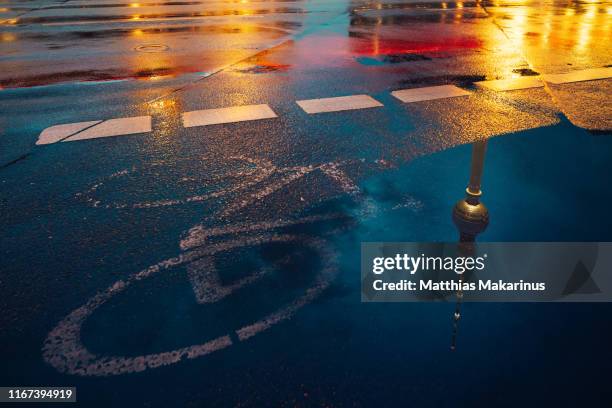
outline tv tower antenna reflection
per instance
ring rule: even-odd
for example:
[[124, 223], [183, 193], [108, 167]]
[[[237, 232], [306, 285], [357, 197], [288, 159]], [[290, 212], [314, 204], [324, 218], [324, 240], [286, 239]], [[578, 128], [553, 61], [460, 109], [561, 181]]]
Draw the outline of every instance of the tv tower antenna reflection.
[[[473, 143], [472, 151], [471, 170], [469, 183], [466, 189], [466, 197], [456, 203], [453, 209], [452, 218], [459, 232], [459, 243], [458, 248], [461, 256], [473, 256], [475, 249], [474, 245], [477, 235], [483, 232], [487, 227], [489, 223], [489, 216], [488, 209], [479, 201], [482, 195], [481, 186], [481, 182], [487, 145], [487, 139]], [[453, 324], [451, 346], [451, 350], [456, 350], [456, 344], [459, 320], [461, 319], [461, 306], [463, 298], [462, 284], [464, 278], [463, 274], [459, 274], [459, 289], [456, 295], [457, 300], [453, 317]]]

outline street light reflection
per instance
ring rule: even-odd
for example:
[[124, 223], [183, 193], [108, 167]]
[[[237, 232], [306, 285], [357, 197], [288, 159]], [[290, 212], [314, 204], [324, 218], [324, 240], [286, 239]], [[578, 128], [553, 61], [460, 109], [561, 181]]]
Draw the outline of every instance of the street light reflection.
[[168, 97], [148, 103], [145, 107], [143, 114], [151, 115], [156, 124], [155, 130], [152, 135], [151, 140], [152, 142], [150, 147], [154, 149], [161, 145], [167, 145], [175, 142], [178, 129], [182, 128], [181, 117], [181, 113], [183, 109], [182, 103], [177, 99], [177, 96], [168, 96]]
[[2, 33], [0, 37], [1, 41], [6, 42], [12, 42], [16, 40], [16, 36], [14, 34], [10, 33]]
[[603, 51], [610, 42], [612, 20], [609, 16], [610, 8], [599, 2], [582, 1], [541, 8], [530, 7], [531, 3], [493, 6], [488, 7], [487, 11], [492, 14], [496, 22], [501, 26], [514, 48], [529, 60], [541, 71], [561, 71], [567, 68], [568, 53], [579, 57], [579, 65], [592, 66], [601, 65], [603, 61], [592, 60], [593, 55], [599, 55], [593, 50], [598, 48]]

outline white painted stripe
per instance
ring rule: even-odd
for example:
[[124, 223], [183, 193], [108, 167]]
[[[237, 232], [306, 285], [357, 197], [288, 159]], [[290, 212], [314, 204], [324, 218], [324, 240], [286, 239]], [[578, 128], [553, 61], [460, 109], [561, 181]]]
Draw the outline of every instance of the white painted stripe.
[[203, 110], [187, 112], [183, 113], [183, 121], [184, 127], [190, 127], [247, 121], [273, 118], [277, 117], [276, 113], [265, 103], [260, 105], [249, 105], [224, 108]]
[[391, 92], [394, 97], [405, 103], [409, 103], [423, 101], [454, 97], [470, 95], [471, 93], [453, 85], [443, 85], [441, 86], [437, 86], [418, 88], [399, 90]]
[[484, 81], [476, 82], [475, 85], [495, 91], [505, 91], [525, 89], [532, 88], [543, 87], [544, 85], [539, 76], [528, 76], [524, 77], [510, 79], [500, 80]]
[[595, 80], [604, 79], [612, 77], [612, 67], [607, 67], [605, 68], [600, 68], [581, 70], [563, 74], [548, 74], [544, 75], [544, 80], [551, 83], [556, 84], [570, 83], [575, 82]]
[[311, 114], [326, 112], [330, 112], [350, 110], [378, 107], [384, 106], [382, 104], [373, 98], [367, 95], [355, 95], [350, 96], [327, 98], [296, 101], [297, 103], [306, 113]]
[[74, 135], [64, 140], [64, 142], [98, 138], [118, 136], [141, 133], [151, 132], [151, 116], [141, 116], [139, 117], [134, 117], [110, 119]]
[[98, 121], [94, 121], [82, 122], [58, 125], [52, 126], [42, 131], [35, 145], [51, 144], [59, 141], [82, 130], [101, 122], [99, 119]]

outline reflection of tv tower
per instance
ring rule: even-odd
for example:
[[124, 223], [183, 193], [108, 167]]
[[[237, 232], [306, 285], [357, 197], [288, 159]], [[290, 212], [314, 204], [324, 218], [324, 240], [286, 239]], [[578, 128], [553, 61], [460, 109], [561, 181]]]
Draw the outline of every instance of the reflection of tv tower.
[[[487, 139], [473, 143], [470, 178], [468, 186], [466, 189], [466, 197], [455, 204], [452, 215], [453, 221], [459, 231], [459, 251], [461, 256], [472, 256], [474, 253], [474, 243], [477, 235], [481, 233], [487, 228], [489, 221], [489, 216], [487, 208], [480, 202], [481, 190], [481, 181], [487, 144]], [[459, 289], [457, 292], [457, 299], [455, 311], [453, 318], [453, 329], [451, 346], [451, 350], [455, 350], [456, 346], [456, 340], [459, 320], [461, 317], [461, 304], [463, 296], [462, 288], [463, 278], [463, 274], [459, 274]]]
[[457, 202], [453, 210], [453, 220], [459, 231], [460, 236], [459, 240], [463, 243], [473, 243], [477, 235], [484, 231], [487, 227], [489, 222], [489, 216], [487, 208], [480, 201], [480, 196], [483, 194], [480, 188], [485, 156], [487, 145], [487, 140], [473, 143], [471, 170], [469, 183], [466, 189], [466, 198]]

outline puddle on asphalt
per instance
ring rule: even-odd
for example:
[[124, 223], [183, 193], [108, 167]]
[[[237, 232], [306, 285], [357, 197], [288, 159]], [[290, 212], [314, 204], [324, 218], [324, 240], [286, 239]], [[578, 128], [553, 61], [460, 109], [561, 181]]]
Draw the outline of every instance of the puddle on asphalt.
[[[86, 5], [80, 4], [65, 4], [42, 7], [43, 10], [67, 9], [112, 8], [136, 8], [170, 6], [185, 6], [206, 5], [210, 2], [202, 1], [170, 1], [166, 2], [158, 2], [136, 3], [115, 3], [87, 4]], [[275, 2], [280, 3], [286, 2], [291, 3], [295, 2], [295, 0], [275, 0]], [[250, 3], [265, 2], [268, 0], [249, 0]]]
[[[122, 28], [98, 30], [86, 30], [51, 32], [33, 32], [15, 33], [15, 39], [39, 41], [48, 41], [69, 42], [77, 40], [92, 39], [106, 39], [128, 37], [132, 37], [136, 34], [141, 35], [183, 34], [182, 33], [206, 35], [233, 34], [283, 32], [288, 29], [293, 30], [298, 29], [302, 26], [301, 22], [281, 21], [264, 26], [227, 24], [210, 26], [187, 25], [164, 27]], [[74, 44], [67, 44], [71, 46]]]
[[240, 69], [236, 69], [235, 72], [245, 73], [250, 74], [256, 74], [276, 72], [281, 71], [281, 72], [288, 71], [291, 66], [292, 65], [270, 63], [266, 62], [258, 64], [248, 68]]
[[475, 82], [486, 80], [486, 75], [440, 75], [438, 76], [432, 76], [416, 78], [411, 78], [399, 81], [398, 85], [402, 87], [411, 86], [415, 87], [439, 85], [451, 84], [465, 87], [466, 86], [471, 86]]
[[[383, 2], [377, 4], [377, 10], [410, 10], [414, 9], [421, 10], [430, 10], [432, 9], [439, 10], [467, 8], [471, 8], [478, 7], [481, 3], [472, 1], [473, 2], [396, 2], [387, 3]], [[369, 4], [362, 7], [357, 7], [355, 11], [363, 10], [367, 10], [371, 8]]]
[[262, 51], [256, 55], [238, 63], [233, 67], [232, 71], [237, 73], [246, 74], [261, 74], [279, 72], [286, 72], [292, 68], [291, 64], [276, 62], [272, 60], [275, 51], [280, 50], [286, 50], [295, 44], [290, 40], [271, 49]]
[[196, 69], [161, 67], [162, 68], [146, 69], [137, 71], [113, 70], [114, 69], [100, 71], [92, 70], [81, 70], [66, 72], [45, 74], [19, 78], [12, 78], [0, 80], [0, 87], [5, 88], [25, 88], [72, 82], [103, 82], [123, 80], [157, 80], [171, 78], [175, 77], [181, 74], [194, 73], [200, 72]]
[[427, 58], [422, 55], [423, 53], [434, 52], [449, 52], [467, 49], [475, 49], [483, 47], [483, 41], [474, 37], [457, 37], [451, 38], [441, 37], [419, 40], [407, 40], [380, 36], [372, 41], [366, 41], [361, 39], [353, 38], [350, 45], [352, 52], [358, 55], [364, 55], [377, 56], [381, 55], [388, 56], [392, 60], [398, 61], [403, 58], [411, 58], [405, 54], [419, 54], [422, 56], [413, 58], [423, 60]]
[[48, 24], [69, 23], [71, 24], [89, 22], [137, 21], [168, 19], [203, 18], [210, 17], [263, 15], [272, 14], [301, 14], [307, 12], [303, 9], [299, 8], [277, 8], [275, 9], [266, 9], [252, 10], [248, 9], [242, 10], [234, 10], [208, 11], [185, 13], [136, 14], [98, 15], [60, 16], [26, 17], [18, 18], [16, 24], [24, 25], [27, 24]]
[[541, 74], [529, 68], [518, 68], [512, 70], [513, 73], [517, 73], [521, 75], [522, 76], [537, 76]]
[[[420, 23], [431, 23], [456, 24], [456, 17], [447, 13], [434, 12], [429, 13], [401, 14], [396, 14], [381, 16], [370, 16], [356, 15], [351, 18], [351, 26], [357, 26], [371, 27], [378, 26], [399, 26]], [[489, 16], [482, 12], [472, 12], [462, 11], [460, 15], [462, 20], [486, 19]]]
[[[257, 74], [277, 72], [286, 72], [293, 66], [290, 64], [286, 64], [274, 62], [268, 59], [272, 55], [272, 50], [266, 50], [236, 65], [233, 71], [235, 72], [249, 74]], [[276, 48], [284, 48], [288, 45], [282, 45]]]
[[432, 58], [426, 56], [421, 54], [414, 54], [409, 53], [405, 54], [396, 54], [382, 55], [374, 57], [357, 57], [356, 61], [363, 65], [371, 66], [375, 66], [391, 64], [397, 64], [406, 62], [425, 61], [430, 61]]
[[[95, 61], [83, 58], [78, 61], [81, 67], [63, 72], [46, 72], [40, 66], [33, 63], [31, 68], [22, 66], [20, 70], [10, 70], [0, 77], [0, 86], [4, 88], [23, 88], [73, 82], [92, 82], [137, 79], [147, 79], [156, 80], [188, 74], [195, 74], [207, 71], [208, 55], [206, 49], [181, 55], [183, 42], [187, 41], [185, 35], [196, 39], [227, 35], [236, 35], [239, 42], [247, 32], [250, 37], [240, 53], [229, 60], [241, 59], [253, 43], [257, 45], [264, 41], [269, 41], [284, 37], [292, 30], [302, 25], [298, 22], [278, 21], [265, 26], [252, 23], [244, 24], [227, 24], [202, 26], [192, 25], [133, 28], [124, 27], [115, 29], [64, 31], [51, 32], [47, 31], [19, 32], [10, 35], [11, 42], [38, 42], [47, 49], [57, 52], [57, 57], [73, 58], [67, 54], [75, 48], [92, 47], [98, 49], [97, 42], [115, 38], [126, 38], [128, 49], [123, 49], [126, 43], [116, 43], [115, 47], [119, 53], [106, 60], [103, 65], [93, 66]], [[280, 71], [286, 71], [291, 65], [260, 60], [252, 66], [244, 67], [244, 73], [262, 73]], [[121, 52], [133, 52], [139, 54], [137, 66], [126, 66]], [[154, 55], [147, 57], [147, 53], [157, 53], [166, 51], [163, 61]], [[222, 55], [226, 60], [232, 56]], [[259, 42], [253, 35], [260, 37]], [[172, 44], [171, 49], [166, 44]], [[148, 72], [153, 70], [161, 72]]]

